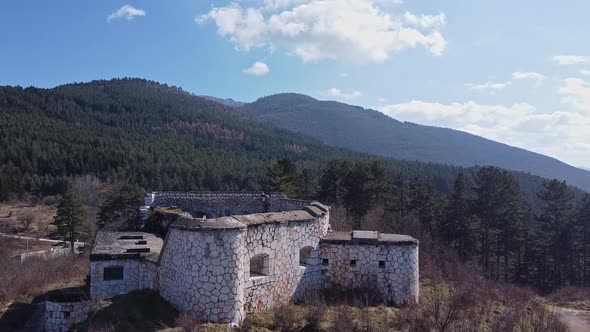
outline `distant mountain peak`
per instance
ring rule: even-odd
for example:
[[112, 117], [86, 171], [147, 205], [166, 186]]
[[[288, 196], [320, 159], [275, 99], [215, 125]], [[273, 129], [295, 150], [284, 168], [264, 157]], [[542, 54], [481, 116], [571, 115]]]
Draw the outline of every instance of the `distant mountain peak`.
[[456, 130], [399, 121], [377, 111], [333, 101], [322, 101], [300, 94], [286, 93], [263, 97], [252, 103], [244, 105], [241, 109], [261, 119], [272, 122], [286, 129], [314, 137], [325, 143], [359, 151], [399, 159], [438, 163], [468, 167], [489, 165], [517, 171], [527, 172], [543, 177], [561, 179], [586, 190], [590, 190], [590, 173], [588, 169], [577, 168], [550, 157], [487, 139], [479, 136]]
[[225, 98], [227, 99], [204, 95], [199, 96], [210, 100], [224, 105], [229, 107], [238, 108], [246, 104], [246, 103], [234, 100], [235, 99], [229, 98]]

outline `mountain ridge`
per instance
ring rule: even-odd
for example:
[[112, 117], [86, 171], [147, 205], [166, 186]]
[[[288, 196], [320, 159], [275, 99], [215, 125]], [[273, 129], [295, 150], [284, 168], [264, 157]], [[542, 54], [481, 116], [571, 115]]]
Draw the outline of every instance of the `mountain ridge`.
[[[41, 194], [61, 193], [70, 178], [85, 175], [93, 175], [109, 181], [120, 181], [139, 186], [147, 190], [259, 190], [267, 177], [267, 170], [276, 159], [288, 158], [300, 166], [312, 171], [317, 176], [331, 160], [337, 159], [355, 162], [379, 161], [394, 174], [412, 180], [428, 178], [441, 193], [449, 193], [458, 174], [464, 173], [473, 179], [479, 169], [445, 165], [428, 162], [415, 162], [377, 156], [325, 144], [311, 136], [290, 131], [270, 123], [260, 121], [243, 111], [226, 106], [175, 87], [143, 79], [124, 78], [63, 85], [50, 89], [0, 86], [0, 166], [0, 185], [10, 184], [13, 193], [24, 190]], [[541, 177], [515, 171], [511, 172], [519, 181], [523, 193], [534, 207], [537, 200], [536, 194], [545, 180]], [[312, 98], [301, 97], [312, 103]]]
[[560, 179], [586, 190], [590, 190], [590, 172], [570, 165], [555, 158], [453, 129], [431, 126], [426, 126], [410, 122], [402, 122], [378, 111], [334, 101], [323, 101], [307, 96], [291, 93], [284, 93], [264, 97], [245, 105], [239, 108], [261, 120], [268, 121], [287, 129], [314, 137], [327, 144], [397, 159], [430, 162], [466, 167], [490, 165], [518, 171], [526, 172], [543, 177]]

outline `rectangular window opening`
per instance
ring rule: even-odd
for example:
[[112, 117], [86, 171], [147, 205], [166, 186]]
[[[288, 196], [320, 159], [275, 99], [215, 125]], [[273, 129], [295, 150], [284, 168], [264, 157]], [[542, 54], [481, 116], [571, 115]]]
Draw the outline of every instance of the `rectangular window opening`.
[[324, 266], [328, 266], [329, 264], [329, 260], [327, 259], [322, 259], [322, 265]]
[[265, 254], [261, 254], [255, 256], [250, 259], [250, 277], [261, 277], [269, 275], [269, 255]]
[[150, 248], [129, 248], [125, 250], [127, 251], [125, 252], [132, 253], [146, 253], [150, 252]]
[[124, 277], [124, 271], [123, 267], [119, 266], [115, 266], [113, 267], [105, 267], [103, 271], [103, 280], [107, 281], [110, 280], [122, 280]]
[[385, 261], [379, 261], [379, 268], [385, 268]]
[[355, 267], [356, 265], [356, 260], [350, 260], [350, 267]]
[[119, 237], [119, 240], [140, 240], [144, 239], [144, 236], [140, 235], [124, 235]]

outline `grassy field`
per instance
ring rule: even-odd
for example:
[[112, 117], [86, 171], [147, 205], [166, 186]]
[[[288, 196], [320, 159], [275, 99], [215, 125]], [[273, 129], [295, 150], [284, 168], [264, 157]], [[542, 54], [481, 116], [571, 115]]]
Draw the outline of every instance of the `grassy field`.
[[8, 202], [0, 203], [0, 232], [2, 233], [35, 237], [49, 237], [56, 230], [51, 224], [56, 211], [55, 204], [56, 200], [52, 197], [47, 197], [42, 200], [27, 199], [22, 201]]

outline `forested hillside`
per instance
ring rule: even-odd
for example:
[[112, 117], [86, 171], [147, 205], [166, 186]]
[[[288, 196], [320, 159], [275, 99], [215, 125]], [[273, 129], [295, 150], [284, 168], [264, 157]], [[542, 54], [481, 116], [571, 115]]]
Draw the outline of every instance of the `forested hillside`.
[[245, 105], [241, 109], [261, 119], [267, 120], [284, 128], [309, 135], [329, 144], [374, 154], [405, 160], [416, 160], [468, 167], [478, 165], [483, 166], [490, 165], [513, 170], [527, 172], [544, 177], [564, 180], [585, 190], [590, 190], [590, 172], [570, 166], [553, 158], [485, 139], [481, 137], [454, 130], [420, 125], [398, 121], [379, 112], [372, 110], [331, 101], [320, 101], [308, 96], [296, 94], [280, 94], [261, 98], [253, 103]]
[[[590, 277], [590, 229], [588, 215], [590, 198], [557, 180], [550, 181], [528, 174], [487, 167], [464, 168], [431, 163], [393, 160], [329, 146], [313, 139], [252, 118], [245, 113], [176, 88], [140, 79], [118, 79], [80, 84], [71, 84], [50, 89], [0, 87], [0, 200], [28, 192], [41, 195], [65, 192], [70, 179], [82, 175], [94, 175], [104, 182], [125, 183], [138, 186], [145, 190], [252, 190], [281, 191], [293, 197], [318, 199], [346, 211], [344, 216], [334, 216], [334, 223], [350, 220], [349, 226], [363, 228], [365, 219], [374, 218], [369, 228], [413, 234], [421, 239], [433, 238], [454, 248], [462, 261], [479, 261], [485, 275], [492, 278], [530, 284], [544, 290], [551, 290], [567, 284], [587, 285]], [[99, 212], [99, 225], [117, 219]], [[108, 198], [100, 209], [108, 212], [109, 203], [121, 201]], [[118, 204], [134, 211], [138, 203]], [[131, 202], [142, 198], [133, 196]], [[418, 222], [420, 231], [413, 227]]]
[[[65, 85], [51, 89], [0, 87], [0, 199], [5, 199], [12, 193], [27, 191], [43, 194], [63, 192], [67, 178], [87, 174], [96, 175], [104, 181], [122, 181], [137, 185], [147, 190], [259, 190], [267, 183], [267, 170], [272, 161], [282, 158], [288, 158], [317, 178], [321, 169], [332, 159], [376, 159], [368, 155], [326, 145], [314, 139], [282, 129], [268, 123], [262, 123], [241, 112], [204, 98], [195, 96], [176, 88], [141, 79], [113, 79], [115, 80]], [[440, 192], [449, 192], [458, 173], [474, 174], [477, 170], [427, 163], [382, 159], [388, 169], [409, 179], [428, 178]], [[542, 182], [541, 178], [521, 173], [515, 173], [527, 198], [533, 203]]]
[[[576, 201], [574, 191], [562, 181], [546, 180], [535, 194], [540, 203], [535, 212], [520, 190], [519, 181], [508, 171], [493, 167], [483, 167], [473, 175], [459, 174], [450, 193], [442, 194], [426, 179], [410, 179], [390, 174], [380, 162], [368, 162], [332, 161], [327, 165], [318, 181], [317, 193], [302, 185], [303, 174], [289, 160], [279, 160], [270, 170], [272, 189], [288, 193], [294, 196], [317, 198], [335, 208], [331, 219], [333, 227], [340, 230], [365, 229], [414, 235], [421, 241], [420, 248], [421, 273], [432, 276], [430, 270], [434, 264], [444, 274], [454, 258], [463, 263], [471, 262], [478, 265], [478, 272], [489, 279], [512, 283], [531, 285], [544, 292], [550, 292], [565, 286], [590, 286], [590, 195], [586, 194], [581, 200]], [[452, 248], [451, 255], [443, 258], [447, 248]], [[346, 210], [344, 216], [338, 213], [338, 206]]]

